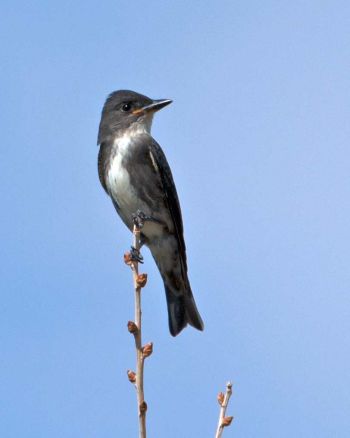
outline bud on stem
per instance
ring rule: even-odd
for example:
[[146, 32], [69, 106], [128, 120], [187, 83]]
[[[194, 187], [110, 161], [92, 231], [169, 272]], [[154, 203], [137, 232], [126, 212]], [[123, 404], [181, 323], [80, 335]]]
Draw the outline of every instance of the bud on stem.
[[138, 328], [136, 324], [132, 321], [128, 321], [127, 326], [129, 332], [133, 334], [134, 334], [138, 332]]
[[132, 257], [130, 252], [128, 252], [124, 254], [124, 263], [130, 266], [132, 262]]
[[136, 282], [138, 287], [142, 288], [146, 285], [147, 281], [147, 274], [145, 273], [141, 274], [140, 273], [137, 277], [137, 278]]
[[153, 350], [153, 343], [151, 342], [149, 343], [147, 343], [142, 349], [142, 353], [144, 358], [148, 357], [152, 354]]
[[147, 404], [144, 400], [140, 405], [139, 407], [140, 411], [141, 414], [145, 413], [147, 410]]
[[224, 401], [224, 395], [221, 391], [217, 396], [217, 399], [220, 406], [222, 406], [222, 405]]
[[233, 416], [226, 416], [228, 417], [224, 417], [221, 424], [222, 424], [223, 427], [225, 427], [230, 425], [233, 419]]
[[128, 378], [131, 383], [135, 383], [136, 381], [136, 373], [134, 371], [130, 370], [128, 370], [127, 373]]

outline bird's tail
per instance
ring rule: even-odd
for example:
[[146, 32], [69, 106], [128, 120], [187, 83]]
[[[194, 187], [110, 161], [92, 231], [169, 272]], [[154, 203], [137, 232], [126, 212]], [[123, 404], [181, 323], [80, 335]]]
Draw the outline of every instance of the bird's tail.
[[166, 297], [167, 301], [168, 313], [169, 329], [172, 336], [177, 336], [186, 325], [189, 324], [195, 328], [202, 331], [204, 328], [203, 322], [196, 305], [191, 289], [189, 285], [180, 294], [178, 290], [174, 291], [165, 284]]
[[181, 331], [188, 324], [199, 330], [204, 330], [204, 325], [197, 308], [191, 289], [187, 274], [186, 257], [184, 250], [180, 251], [178, 240], [174, 236], [170, 235], [165, 239], [160, 239], [154, 244], [148, 244], [154, 259], [157, 265], [163, 280], [166, 294], [168, 313], [169, 329], [172, 336], [177, 336]]

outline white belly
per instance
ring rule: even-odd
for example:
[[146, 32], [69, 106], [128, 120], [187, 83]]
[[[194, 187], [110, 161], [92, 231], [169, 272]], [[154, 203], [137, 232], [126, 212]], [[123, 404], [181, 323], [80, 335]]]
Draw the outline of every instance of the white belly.
[[[148, 216], [154, 217], [154, 213], [151, 205], [147, 205], [143, 200], [138, 197], [136, 188], [131, 184], [129, 173], [123, 164], [123, 160], [128, 159], [128, 155], [132, 152], [134, 145], [131, 139], [126, 137], [124, 138], [119, 138], [115, 145], [116, 149], [116, 153], [109, 169], [107, 176], [106, 184], [111, 197], [117, 204], [119, 213], [125, 224], [131, 229], [133, 225], [132, 219], [133, 215], [139, 210]], [[150, 238], [162, 237], [164, 230], [164, 224], [152, 221], [146, 221], [142, 230], [143, 234]], [[167, 222], [172, 223], [167, 214], [163, 219]]]

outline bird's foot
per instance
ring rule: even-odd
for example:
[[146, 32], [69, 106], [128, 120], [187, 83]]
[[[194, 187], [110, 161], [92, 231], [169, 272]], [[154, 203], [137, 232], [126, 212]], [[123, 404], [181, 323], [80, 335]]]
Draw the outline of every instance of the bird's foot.
[[148, 216], [141, 211], [142, 210], [137, 210], [137, 212], [132, 215], [133, 222], [135, 226], [136, 226], [140, 229], [143, 227], [146, 221], [156, 221], [150, 216]]
[[142, 265], [143, 261], [143, 256], [141, 254], [139, 250], [132, 246], [131, 245], [130, 256], [131, 261], [141, 263]]

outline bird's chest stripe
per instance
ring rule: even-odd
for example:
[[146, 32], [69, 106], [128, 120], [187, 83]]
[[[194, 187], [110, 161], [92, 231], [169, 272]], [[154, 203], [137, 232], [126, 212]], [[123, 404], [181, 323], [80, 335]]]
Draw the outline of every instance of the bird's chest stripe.
[[126, 140], [122, 140], [115, 145], [116, 151], [111, 163], [110, 168], [107, 174], [107, 187], [112, 197], [118, 204], [121, 208], [126, 207], [126, 208], [131, 207], [136, 203], [137, 203], [135, 190], [130, 181], [130, 176], [125, 162], [130, 159], [130, 155], [132, 146], [131, 141]]
[[113, 160], [110, 168], [108, 174], [108, 186], [110, 193], [120, 201], [131, 196], [133, 189], [130, 183], [130, 176], [127, 170], [123, 164], [123, 157], [118, 153]]

